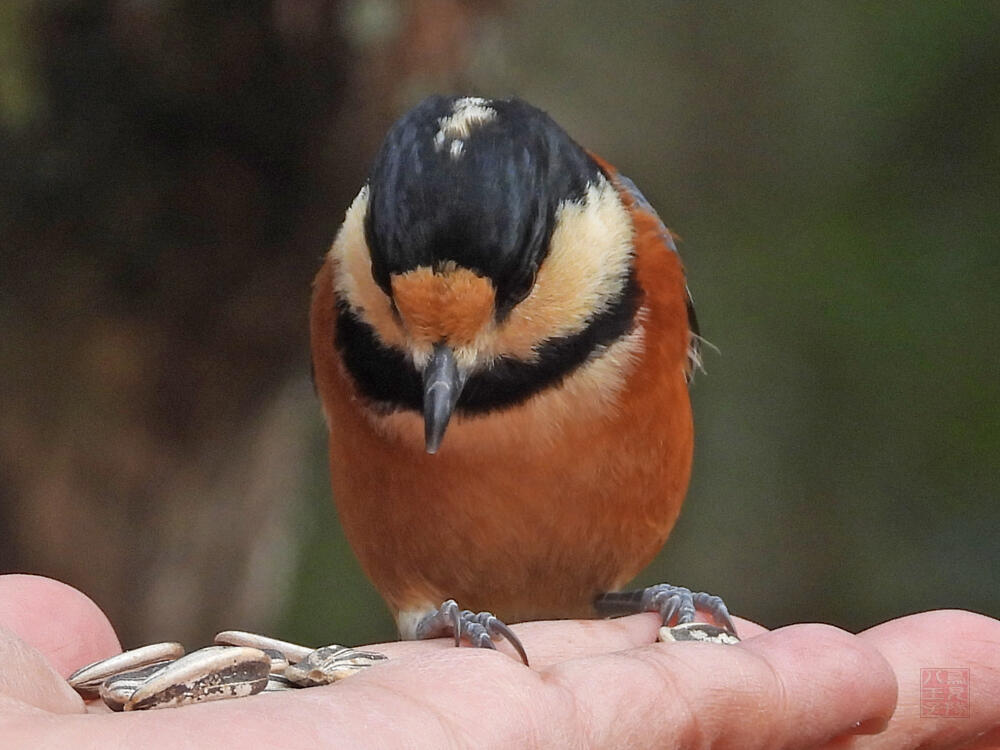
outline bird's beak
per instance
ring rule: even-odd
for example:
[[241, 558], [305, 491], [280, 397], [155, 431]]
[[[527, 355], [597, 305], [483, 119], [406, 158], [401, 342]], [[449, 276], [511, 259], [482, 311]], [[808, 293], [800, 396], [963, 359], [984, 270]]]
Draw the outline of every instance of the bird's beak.
[[430, 359], [423, 372], [425, 435], [426, 451], [430, 454], [436, 453], [440, 445], [454, 409], [465, 383], [465, 375], [460, 372], [451, 348], [443, 344], [436, 344]]

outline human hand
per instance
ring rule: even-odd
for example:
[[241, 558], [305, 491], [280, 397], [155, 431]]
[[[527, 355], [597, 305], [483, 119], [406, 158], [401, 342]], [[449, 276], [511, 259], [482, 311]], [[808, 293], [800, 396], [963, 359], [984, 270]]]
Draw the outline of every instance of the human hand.
[[[797, 625], [770, 632], [743, 620], [736, 624], [745, 641], [736, 647], [707, 644], [653, 644], [658, 624], [654, 615], [638, 615], [613, 621], [538, 622], [514, 626], [532, 658], [532, 670], [500, 652], [455, 648], [447, 641], [377, 645], [392, 660], [333, 686], [146, 712], [88, 715], [84, 704], [63, 680], [77, 666], [114, 654], [120, 649], [109, 622], [85, 596], [55, 581], [31, 576], [2, 576], [0, 582], [0, 734], [11, 747], [114, 747], [232, 746], [443, 747], [725, 747], [749, 748], [834, 746], [854, 748], [953, 747], [991, 730], [975, 747], [1000, 742], [1000, 622], [962, 612], [934, 612], [893, 621], [856, 636], [823, 625]], [[919, 667], [970, 667], [973, 691], [972, 716], [967, 719], [919, 719]], [[875, 736], [851, 733], [876, 731], [889, 721], [885, 732]], [[900, 704], [894, 716], [898, 680]]]

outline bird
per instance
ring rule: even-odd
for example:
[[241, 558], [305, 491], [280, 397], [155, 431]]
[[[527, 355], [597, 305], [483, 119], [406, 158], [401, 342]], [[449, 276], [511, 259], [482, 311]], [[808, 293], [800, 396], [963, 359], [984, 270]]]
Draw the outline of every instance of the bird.
[[589, 618], [643, 611], [658, 611], [665, 624], [693, 623], [699, 610], [722, 632], [736, 632], [721, 598], [665, 583], [630, 592], [621, 590], [660, 551], [676, 521], [690, 481], [694, 424], [688, 387], [700, 361], [700, 337], [689, 287], [673, 236], [633, 182], [578, 143], [546, 113], [520, 99], [435, 95], [424, 99], [390, 127], [314, 281], [309, 317], [313, 378], [327, 426], [332, 491], [343, 530], [367, 575], [386, 601], [404, 639], [452, 636], [487, 649], [506, 637], [527, 665], [527, 655], [507, 623], [541, 619]]

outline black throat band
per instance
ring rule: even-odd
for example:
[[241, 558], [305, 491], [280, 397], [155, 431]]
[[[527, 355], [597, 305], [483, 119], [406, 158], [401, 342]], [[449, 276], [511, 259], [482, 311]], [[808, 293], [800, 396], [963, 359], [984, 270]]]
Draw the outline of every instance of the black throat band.
[[[520, 404], [541, 391], [555, 386], [590, 359], [601, 356], [607, 348], [632, 331], [641, 299], [634, 273], [630, 274], [619, 297], [607, 308], [592, 318], [582, 330], [572, 335], [548, 340], [538, 348], [536, 358], [530, 361], [501, 356], [488, 368], [472, 373], [455, 408], [458, 414], [480, 415]], [[382, 413], [404, 410], [423, 413], [422, 377], [405, 353], [380, 341], [372, 327], [365, 322], [342, 300], [337, 299], [338, 314], [334, 339], [348, 372], [370, 407]]]

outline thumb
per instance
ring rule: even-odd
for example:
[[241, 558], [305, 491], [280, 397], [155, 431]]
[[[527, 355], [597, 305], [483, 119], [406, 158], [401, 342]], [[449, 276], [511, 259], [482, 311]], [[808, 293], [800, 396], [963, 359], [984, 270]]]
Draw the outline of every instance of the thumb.
[[108, 620], [94, 603], [77, 590], [54, 580], [30, 575], [0, 575], [0, 694], [43, 709], [59, 712], [83, 711], [83, 703], [63, 679], [79, 666], [120, 652], [120, 646]]

